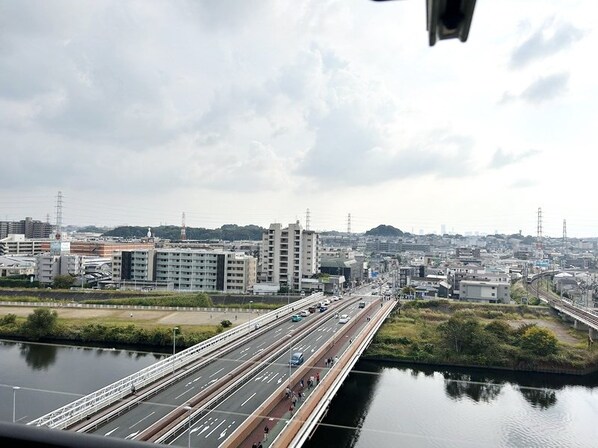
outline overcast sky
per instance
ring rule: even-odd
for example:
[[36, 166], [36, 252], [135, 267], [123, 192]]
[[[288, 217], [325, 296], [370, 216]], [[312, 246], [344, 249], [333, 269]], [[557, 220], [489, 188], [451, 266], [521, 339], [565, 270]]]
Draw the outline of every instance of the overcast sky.
[[188, 226], [214, 228], [226, 223], [267, 225], [272, 222], [305, 221], [305, 209], [311, 209], [311, 228], [344, 231], [351, 212], [353, 231], [360, 232], [382, 223], [417, 233], [445, 231], [536, 234], [537, 207], [543, 207], [543, 235], [560, 236], [565, 218], [569, 236], [598, 236], [597, 176], [598, 78], [596, 21], [598, 6], [594, 0], [478, 1], [468, 42], [444, 41], [428, 47], [424, 0], [379, 3], [365, 0], [48, 1], [0, 0], [0, 219], [55, 219], [55, 196], [63, 191], [65, 224], [127, 225], [179, 224], [184, 211]]

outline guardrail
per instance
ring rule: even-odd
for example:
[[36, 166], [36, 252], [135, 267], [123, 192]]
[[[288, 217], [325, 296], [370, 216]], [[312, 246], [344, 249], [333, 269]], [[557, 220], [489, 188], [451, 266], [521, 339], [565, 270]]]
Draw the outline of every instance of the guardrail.
[[324, 295], [320, 292], [311, 295], [301, 300], [286, 305], [229, 330], [162, 360], [135, 373], [102, 388], [28, 423], [28, 425], [43, 426], [58, 429], [64, 429], [130, 394], [132, 386], [140, 389], [172, 373], [176, 370], [221, 347], [236, 339], [246, 335], [265, 324], [275, 321], [280, 314], [284, 314], [304, 307], [318, 300]]
[[[219, 312], [224, 313], [232, 313], [249, 312], [252, 308], [242, 307], [244, 308], [220, 307], [193, 307], [171, 306], [141, 305], [128, 305], [106, 304], [85, 304], [74, 302], [30, 302], [8, 301], [1, 301], [0, 306], [33, 307], [65, 308], [88, 309], [119, 309], [123, 310], [178, 311], [187, 311], [208, 312], [215, 313]], [[254, 308], [253, 312], [260, 311]]]
[[[361, 355], [366, 349], [377, 332], [397, 303], [393, 300], [394, 305], [381, 309], [381, 314], [374, 318], [374, 323], [368, 330], [366, 334], [362, 333], [358, 335], [354, 345], [350, 345], [346, 348], [341, 356], [341, 368], [336, 374], [331, 384], [320, 398], [315, 407], [309, 411], [302, 423], [290, 442], [284, 441], [286, 447], [295, 447], [300, 448], [314, 431], [316, 426], [323, 417], [329, 406], [332, 400], [359, 359]], [[272, 442], [272, 446], [278, 446], [278, 439], [283, 439], [284, 431]], [[345, 363], [342, 359], [345, 355], [349, 356]], [[301, 421], [301, 418], [297, 418], [296, 421]], [[287, 427], [284, 429], [291, 429]]]

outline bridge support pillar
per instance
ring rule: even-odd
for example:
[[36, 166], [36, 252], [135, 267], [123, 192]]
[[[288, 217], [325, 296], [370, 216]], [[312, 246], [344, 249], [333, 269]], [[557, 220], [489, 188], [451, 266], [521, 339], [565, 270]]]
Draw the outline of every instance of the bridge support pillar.
[[574, 321], [573, 328], [576, 330], [583, 330], [590, 329], [591, 331], [591, 328], [585, 324], [575, 319]]

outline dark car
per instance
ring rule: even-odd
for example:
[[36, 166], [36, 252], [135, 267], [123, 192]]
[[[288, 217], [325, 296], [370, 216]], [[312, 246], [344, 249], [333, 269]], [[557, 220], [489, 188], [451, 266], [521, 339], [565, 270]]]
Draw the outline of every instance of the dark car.
[[304, 362], [304, 356], [302, 352], [295, 352], [297, 353], [293, 353], [290, 360], [290, 365], [293, 366], [298, 366]]

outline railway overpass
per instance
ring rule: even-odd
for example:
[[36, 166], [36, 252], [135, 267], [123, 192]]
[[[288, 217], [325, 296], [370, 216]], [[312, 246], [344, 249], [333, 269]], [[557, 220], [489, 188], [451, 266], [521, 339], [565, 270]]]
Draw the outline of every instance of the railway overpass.
[[550, 271], [535, 275], [531, 280], [531, 288], [538, 298], [563, 315], [574, 320], [575, 324], [579, 322], [587, 326], [589, 329], [591, 338], [593, 331], [598, 331], [598, 315], [592, 310], [577, 306], [550, 291], [543, 291], [539, 288], [538, 281], [539, 279], [552, 276], [558, 273], [558, 271]]
[[[271, 312], [157, 363], [33, 421], [29, 425], [46, 427], [119, 438], [182, 446], [223, 447], [249, 446], [263, 439], [265, 426], [270, 430], [264, 446], [300, 446], [316, 428], [334, 395], [377, 331], [397, 302], [358, 292], [330, 304], [328, 311], [312, 313], [299, 322], [292, 322], [289, 316], [322, 300], [321, 292]], [[289, 364], [290, 355], [296, 352], [303, 352], [304, 362], [296, 367]], [[298, 398], [295, 407], [291, 410], [292, 397], [284, 396], [288, 387]], [[341, 324], [336, 316], [346, 314], [349, 318], [347, 324]]]

